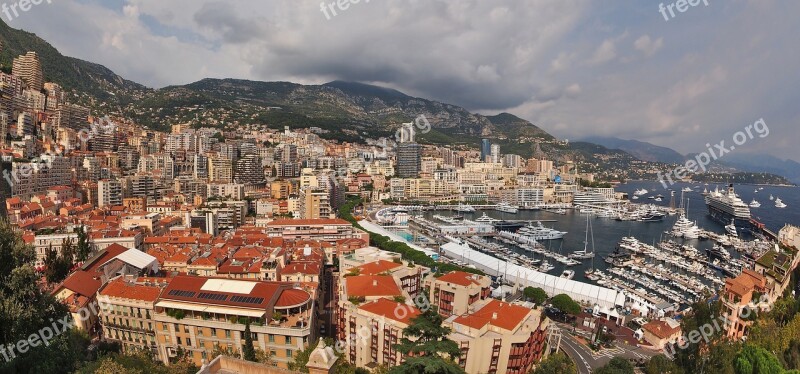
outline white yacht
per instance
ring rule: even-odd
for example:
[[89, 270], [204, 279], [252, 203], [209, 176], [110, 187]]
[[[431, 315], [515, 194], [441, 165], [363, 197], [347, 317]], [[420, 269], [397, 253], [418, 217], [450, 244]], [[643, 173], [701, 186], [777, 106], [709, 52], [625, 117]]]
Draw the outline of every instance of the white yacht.
[[520, 228], [517, 233], [523, 236], [537, 240], [549, 240], [562, 239], [567, 232], [564, 232], [549, 228], [543, 226], [541, 222], [537, 221], [535, 225], [530, 223], [524, 227]]
[[480, 217], [474, 220], [477, 222], [486, 223], [492, 223], [496, 221], [497, 221], [497, 219], [490, 217], [484, 212], [481, 217]]
[[555, 267], [552, 265], [546, 260], [544, 260], [541, 264], [538, 269], [541, 272], [546, 273], [554, 269]]
[[639, 198], [639, 196], [635, 195], [633, 197], [632, 195], [632, 200], [638, 200]]
[[637, 189], [634, 193], [635, 196], [641, 196], [647, 194], [649, 191], [645, 189], [640, 189], [642, 190]]
[[690, 187], [686, 187], [681, 190], [683, 192], [691, 192], [693, 191]]
[[758, 208], [762, 205], [756, 200], [754, 199], [750, 202], [749, 207], [754, 208]]
[[780, 208], [786, 208], [787, 206], [785, 203], [784, 204], [780, 198], [776, 198], [775, 201], [775, 207]]
[[510, 204], [506, 202], [501, 202], [496, 205], [495, 209], [498, 211], [506, 213], [516, 214], [518, 211], [518, 207]]
[[734, 237], [738, 237], [738, 235], [735, 224], [735, 221], [731, 220], [733, 221], [728, 225], [725, 226], [725, 229], [727, 233]]
[[574, 277], [575, 273], [573, 270], [568, 269], [563, 271], [560, 277], [563, 278], [567, 279], [571, 279]]
[[659, 202], [663, 201], [662, 200], [662, 198], [660, 197], [656, 197], [654, 200], [654, 201]]
[[693, 222], [688, 219], [684, 214], [681, 214], [673, 227], [672, 235], [679, 236], [688, 239], [697, 239], [699, 236], [700, 230], [698, 226]]
[[471, 213], [476, 211], [475, 208], [469, 205], [463, 204], [459, 204], [459, 205], [455, 207], [455, 211], [463, 213]]

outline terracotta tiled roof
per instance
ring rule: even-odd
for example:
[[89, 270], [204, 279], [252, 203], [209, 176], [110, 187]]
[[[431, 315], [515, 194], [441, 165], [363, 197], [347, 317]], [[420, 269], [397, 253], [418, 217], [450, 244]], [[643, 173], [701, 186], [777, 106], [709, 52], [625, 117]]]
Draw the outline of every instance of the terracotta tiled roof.
[[296, 306], [304, 304], [310, 300], [311, 296], [307, 292], [297, 289], [287, 289], [282, 292], [275, 303], [275, 307], [282, 307], [284, 308]]
[[155, 286], [135, 285], [127, 283], [120, 276], [110, 282], [100, 291], [100, 295], [105, 295], [105, 296], [153, 302], [157, 299], [161, 291], [161, 288]]
[[666, 339], [681, 331], [679, 325], [674, 328], [670, 327], [670, 325], [664, 321], [656, 320], [657, 321], [652, 321], [642, 326], [643, 330], [647, 331], [651, 333], [657, 337], [661, 339]]
[[488, 324], [508, 330], [514, 330], [526, 317], [531, 311], [531, 309], [493, 299], [480, 309], [469, 315], [457, 317], [453, 322], [477, 329], [481, 328]]
[[473, 284], [480, 284], [476, 278], [481, 276], [461, 271], [453, 271], [441, 276], [436, 280], [457, 284], [463, 286], [469, 286]]
[[406, 324], [409, 324], [411, 319], [421, 314], [421, 312], [415, 307], [410, 305], [399, 303], [395, 301], [384, 298], [381, 298], [373, 302], [366, 303], [360, 306], [359, 309]]
[[389, 276], [367, 275], [361, 276], [351, 276], [345, 278], [346, 288], [348, 297], [353, 296], [362, 296], [366, 297], [373, 296], [400, 296], [402, 295], [401, 291], [393, 277]]
[[402, 264], [392, 262], [383, 260], [377, 260], [377, 261], [366, 263], [361, 265], [357, 267], [360, 275], [377, 275], [391, 270], [402, 266]]
[[331, 224], [344, 225], [350, 225], [349, 222], [342, 219], [278, 219], [272, 221], [267, 224], [267, 226], [287, 226], [310, 225], [327, 225]]

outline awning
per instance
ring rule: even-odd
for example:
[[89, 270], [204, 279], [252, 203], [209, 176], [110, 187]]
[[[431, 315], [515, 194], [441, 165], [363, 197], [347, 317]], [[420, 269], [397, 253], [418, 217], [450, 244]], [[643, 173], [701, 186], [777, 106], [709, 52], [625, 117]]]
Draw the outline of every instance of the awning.
[[266, 314], [266, 310], [257, 310], [228, 307], [194, 304], [169, 301], [160, 301], [155, 304], [156, 307], [190, 310], [200, 312], [234, 315], [260, 318]]

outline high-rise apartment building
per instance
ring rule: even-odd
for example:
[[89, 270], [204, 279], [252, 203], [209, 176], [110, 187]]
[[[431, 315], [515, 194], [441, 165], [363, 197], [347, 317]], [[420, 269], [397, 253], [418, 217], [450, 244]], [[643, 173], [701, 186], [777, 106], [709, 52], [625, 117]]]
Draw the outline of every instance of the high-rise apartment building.
[[480, 161], [486, 161], [489, 156], [491, 153], [491, 144], [489, 140], [490, 139], [482, 139], [481, 142], [481, 146], [480, 148], [481, 152], [480, 157]]
[[44, 80], [41, 64], [37, 55], [36, 52], [30, 51], [25, 54], [17, 57], [13, 59], [12, 68], [12, 74], [21, 78], [27, 85], [29, 89], [39, 91], [43, 90]]
[[122, 185], [119, 181], [113, 180], [100, 180], [97, 182], [98, 194], [97, 192], [98, 206], [101, 207], [122, 205], [123, 192]]
[[418, 177], [421, 170], [421, 156], [422, 146], [416, 143], [400, 143], [397, 147], [397, 165], [396, 172], [398, 177], [405, 178], [414, 178]]

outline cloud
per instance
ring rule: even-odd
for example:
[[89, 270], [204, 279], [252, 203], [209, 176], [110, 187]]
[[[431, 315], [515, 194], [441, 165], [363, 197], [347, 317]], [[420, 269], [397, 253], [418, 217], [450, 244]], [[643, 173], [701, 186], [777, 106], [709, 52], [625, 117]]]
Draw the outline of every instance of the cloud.
[[[488, 113], [510, 111], [560, 136], [573, 138], [590, 134], [636, 138], [675, 148], [684, 153], [698, 151], [705, 143], [727, 137], [733, 128], [764, 117], [773, 133], [755, 148], [800, 160], [800, 149], [778, 141], [792, 138], [797, 118], [796, 103], [800, 95], [800, 71], [791, 68], [800, 64], [795, 23], [791, 16], [800, 10], [800, 4], [775, 1], [717, 3], [701, 12], [684, 15], [667, 24], [650, 3], [600, 4], [584, 0], [548, 1], [533, 0], [523, 6], [515, 0], [414, 1], [388, 0], [357, 3], [327, 20], [316, 2], [241, 0], [227, 2], [203, 0], [122, 0], [111, 2], [89, 0], [36, 6], [9, 24], [35, 33], [55, 45], [62, 53], [105, 65], [124, 77], [154, 87], [192, 82], [209, 76], [319, 83], [337, 79], [377, 83], [424, 97]], [[627, 35], [639, 36], [630, 44]]]
[[663, 36], [652, 42], [649, 35], [643, 35], [634, 42], [635, 49], [641, 51], [645, 56], [649, 57], [655, 54], [659, 50], [663, 47]]
[[617, 56], [615, 42], [609, 39], [605, 39], [600, 46], [598, 46], [591, 58], [587, 61], [591, 65], [595, 65], [604, 63], [609, 61], [613, 59]]

